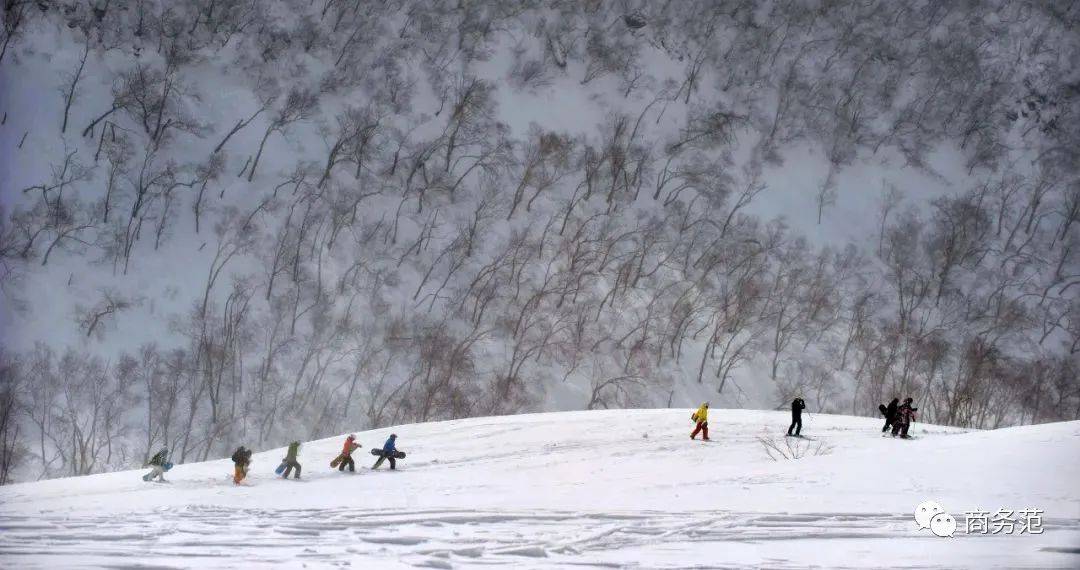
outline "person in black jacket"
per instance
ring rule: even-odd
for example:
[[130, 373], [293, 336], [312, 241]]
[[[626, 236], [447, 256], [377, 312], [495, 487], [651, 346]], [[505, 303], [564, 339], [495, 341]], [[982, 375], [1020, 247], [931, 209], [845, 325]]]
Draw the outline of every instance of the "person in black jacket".
[[899, 404], [899, 398], [894, 398], [885, 409], [884, 413], [885, 417], [885, 424], [882, 429], [882, 433], [888, 432], [893, 425], [895, 421]]
[[909, 397], [904, 400], [903, 404], [898, 407], [896, 415], [894, 419], [892, 430], [892, 436], [895, 437], [899, 434], [901, 438], [907, 439], [911, 437], [908, 434], [911, 424], [915, 419], [915, 413], [918, 409], [913, 406], [913, 399]]
[[[805, 406], [804, 400], [800, 398], [797, 398], [793, 400], [791, 408], [792, 416], [792, 422], [787, 432], [788, 437], [793, 435], [799, 438], [802, 426], [801, 414]], [[794, 429], [794, 435], [792, 432]]]

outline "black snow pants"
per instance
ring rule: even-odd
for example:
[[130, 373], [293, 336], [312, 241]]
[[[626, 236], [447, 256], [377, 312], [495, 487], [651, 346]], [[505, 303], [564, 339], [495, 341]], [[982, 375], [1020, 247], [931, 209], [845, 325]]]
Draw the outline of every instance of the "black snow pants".
[[[787, 432], [788, 435], [800, 435], [802, 426], [801, 413], [792, 412], [792, 422]], [[794, 429], [794, 434], [792, 433]]]

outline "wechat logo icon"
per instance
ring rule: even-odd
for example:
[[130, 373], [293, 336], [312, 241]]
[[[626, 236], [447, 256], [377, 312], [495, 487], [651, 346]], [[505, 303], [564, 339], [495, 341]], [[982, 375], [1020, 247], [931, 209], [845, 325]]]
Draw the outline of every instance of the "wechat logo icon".
[[931, 533], [939, 537], [953, 537], [956, 530], [957, 524], [954, 518], [938, 503], [934, 501], [925, 501], [916, 507], [914, 513], [914, 518], [917, 525], [920, 530], [929, 529]]

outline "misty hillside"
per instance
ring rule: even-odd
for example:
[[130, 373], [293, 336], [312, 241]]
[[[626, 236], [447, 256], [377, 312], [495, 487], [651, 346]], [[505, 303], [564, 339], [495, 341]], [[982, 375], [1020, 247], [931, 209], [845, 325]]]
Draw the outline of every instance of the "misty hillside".
[[241, 441], [256, 449], [395, 424], [519, 412], [655, 406], [780, 407], [800, 394], [814, 411], [869, 415], [894, 396], [914, 396], [923, 422], [982, 428], [1080, 418], [1080, 5], [1054, 2], [669, 2], [238, 0], [6, 0], [0, 52], [0, 482], [137, 467], [157, 447], [168, 445], [179, 463], [226, 456]]

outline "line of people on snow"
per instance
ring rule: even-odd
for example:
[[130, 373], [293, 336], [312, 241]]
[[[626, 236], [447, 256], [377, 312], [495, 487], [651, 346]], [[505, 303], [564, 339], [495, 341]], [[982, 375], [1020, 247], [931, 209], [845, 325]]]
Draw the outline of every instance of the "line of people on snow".
[[[913, 398], [907, 397], [901, 405], [899, 398], [894, 398], [888, 406], [882, 404], [878, 408], [885, 417], [885, 424], [882, 430], [883, 434], [891, 430], [892, 437], [910, 438], [908, 432], [918, 409], [912, 406]], [[378, 457], [371, 469], [377, 469], [385, 462], [389, 462], [391, 471], [396, 469], [396, 460], [406, 456], [396, 448], [397, 434], [391, 434], [381, 448], [372, 448], [372, 454]], [[297, 458], [301, 443], [294, 441], [289, 444], [286, 455], [274, 473], [286, 479], [293, 474], [295, 479], [300, 479], [302, 467]], [[352, 456], [353, 452], [362, 448], [357, 442], [355, 434], [349, 434], [344, 443], [341, 453], [331, 461], [330, 466], [342, 472], [347, 468], [351, 472], [355, 472], [355, 462]], [[252, 451], [241, 445], [231, 456], [234, 466], [233, 482], [238, 485], [246, 478], [251, 461]], [[163, 447], [147, 464], [153, 469], [143, 477], [143, 481], [164, 480], [164, 473], [173, 467], [168, 460], [168, 449]], [[694, 440], [700, 432], [704, 441], [710, 441], [708, 423], [709, 403], [705, 402], [689, 416], [695, 426], [689, 437]], [[791, 403], [792, 420], [785, 435], [795, 437], [802, 437], [802, 414], [806, 407], [805, 401], [797, 396]]]
[[[371, 469], [377, 469], [384, 461], [389, 460], [391, 470], [396, 470], [396, 459], [404, 458], [405, 454], [396, 449], [397, 434], [391, 434], [384, 444], [382, 448], [372, 448], [372, 454], [378, 457]], [[331, 469], [336, 468], [343, 472], [347, 466], [350, 472], [355, 472], [355, 463], [352, 457], [353, 452], [361, 447], [356, 441], [355, 434], [349, 434], [346, 439], [342, 451], [330, 464]]]
[[[381, 448], [373, 448], [371, 452], [378, 458], [370, 469], [377, 469], [385, 462], [389, 462], [390, 470], [396, 470], [396, 460], [404, 458], [406, 454], [396, 448], [397, 435], [392, 433]], [[302, 466], [297, 459], [301, 445], [297, 440], [288, 445], [286, 454], [281, 463], [275, 470], [275, 474], [285, 479], [292, 475], [296, 479], [301, 479]], [[164, 473], [172, 468], [173, 464], [168, 461], [168, 448], [162, 448], [146, 463], [152, 470], [143, 476], [144, 481], [151, 482], [155, 480], [165, 482]], [[330, 466], [343, 472], [347, 466], [350, 472], [355, 472], [355, 463], [351, 453], [363, 447], [357, 443], [355, 434], [348, 434], [341, 453], [332, 460]], [[233, 483], [239, 485], [247, 476], [252, 460], [253, 451], [241, 445], [232, 454], [231, 459], [234, 464]]]
[[[888, 406], [880, 405], [879, 409], [885, 416], [885, 425], [882, 430], [883, 434], [891, 429], [893, 437], [899, 436], [905, 439], [911, 438], [908, 433], [911, 423], [915, 421], [915, 413], [918, 409], [912, 406], [913, 398], [907, 397], [901, 405], [899, 398], [894, 398]], [[704, 441], [710, 441], [708, 429], [708, 422], [709, 402], [705, 402], [689, 416], [695, 427], [689, 436], [693, 441], [700, 432]], [[802, 423], [802, 414], [806, 407], [805, 401], [801, 397], [797, 397], [792, 401], [791, 408], [792, 420], [785, 435], [792, 437], [801, 437]]]

